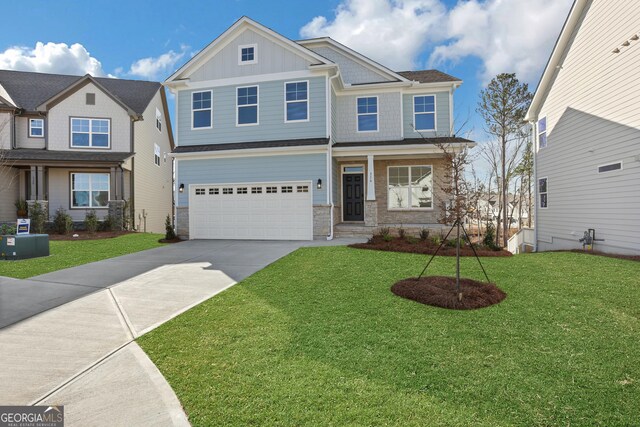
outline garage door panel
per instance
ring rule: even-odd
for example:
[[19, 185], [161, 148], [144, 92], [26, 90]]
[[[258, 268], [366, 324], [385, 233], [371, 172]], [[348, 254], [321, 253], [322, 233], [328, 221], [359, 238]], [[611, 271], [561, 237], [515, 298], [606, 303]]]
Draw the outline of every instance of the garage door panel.
[[190, 237], [196, 239], [244, 239], [309, 240], [313, 239], [312, 198], [310, 182], [281, 183], [270, 182], [268, 183], [240, 184], [207, 184], [190, 186], [189, 195]]

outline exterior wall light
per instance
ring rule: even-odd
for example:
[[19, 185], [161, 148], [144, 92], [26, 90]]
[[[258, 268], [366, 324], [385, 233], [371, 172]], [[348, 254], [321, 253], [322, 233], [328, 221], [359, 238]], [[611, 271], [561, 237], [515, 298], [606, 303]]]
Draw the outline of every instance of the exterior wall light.
[[185, 187], [183, 183], [181, 183], [179, 187], [179, 192], [182, 193], [184, 192], [184, 187]]
[[322, 189], [322, 181], [323, 180], [319, 179], [317, 181], [317, 188], [318, 190]]

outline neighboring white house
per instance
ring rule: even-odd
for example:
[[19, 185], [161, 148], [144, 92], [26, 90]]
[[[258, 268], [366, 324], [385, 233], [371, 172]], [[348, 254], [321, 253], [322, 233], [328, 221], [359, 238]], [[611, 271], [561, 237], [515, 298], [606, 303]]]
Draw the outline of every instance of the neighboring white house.
[[537, 251], [582, 248], [579, 240], [588, 229], [595, 229], [595, 250], [626, 254], [640, 254], [640, 107], [640, 81], [637, 76], [640, 65], [640, 8], [636, 1], [576, 0], [549, 60], [527, 115], [527, 120], [532, 123], [535, 136], [536, 210]]

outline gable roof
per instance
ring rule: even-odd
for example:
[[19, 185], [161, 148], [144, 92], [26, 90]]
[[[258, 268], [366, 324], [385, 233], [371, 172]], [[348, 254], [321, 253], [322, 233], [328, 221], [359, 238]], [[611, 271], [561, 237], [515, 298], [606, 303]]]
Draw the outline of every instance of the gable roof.
[[537, 120], [537, 116], [544, 102], [552, 84], [559, 71], [558, 67], [563, 59], [568, 48], [573, 34], [577, 30], [586, 7], [590, 4], [591, 0], [574, 0], [572, 7], [557, 40], [553, 50], [541, 77], [537, 88], [525, 118], [528, 121]]
[[144, 111], [155, 94], [161, 87], [161, 83], [155, 82], [94, 77], [88, 75], [82, 76], [77, 76], [6, 70], [0, 70], [0, 84], [10, 96], [16, 107], [29, 111], [36, 111], [40, 105], [67, 91], [73, 86], [87, 80], [94, 82], [116, 100], [140, 116]]
[[409, 80], [424, 83], [456, 82], [462, 82], [462, 80], [438, 70], [433, 69], [431, 70], [403, 71], [397, 73]]
[[246, 16], [243, 16], [230, 27], [210, 43], [181, 67], [165, 80], [167, 84], [180, 79], [179, 77], [191, 71], [207, 61], [222, 49], [227, 43], [233, 39], [234, 34], [250, 28], [267, 37], [276, 40], [284, 47], [306, 58], [311, 62], [318, 64], [333, 65], [332, 62], [310, 50]]

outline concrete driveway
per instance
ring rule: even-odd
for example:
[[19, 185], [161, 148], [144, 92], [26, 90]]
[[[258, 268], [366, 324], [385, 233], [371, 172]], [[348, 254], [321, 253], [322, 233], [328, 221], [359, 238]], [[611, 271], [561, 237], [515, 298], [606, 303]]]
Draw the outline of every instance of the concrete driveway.
[[65, 425], [187, 425], [188, 421], [177, 398], [158, 370], [133, 340], [138, 337], [300, 247], [309, 246], [347, 244], [348, 239], [328, 242], [189, 241], [43, 275], [25, 281], [3, 280], [0, 284], [2, 307], [17, 305], [4, 320], [13, 323], [0, 330], [0, 404], [65, 404]]

